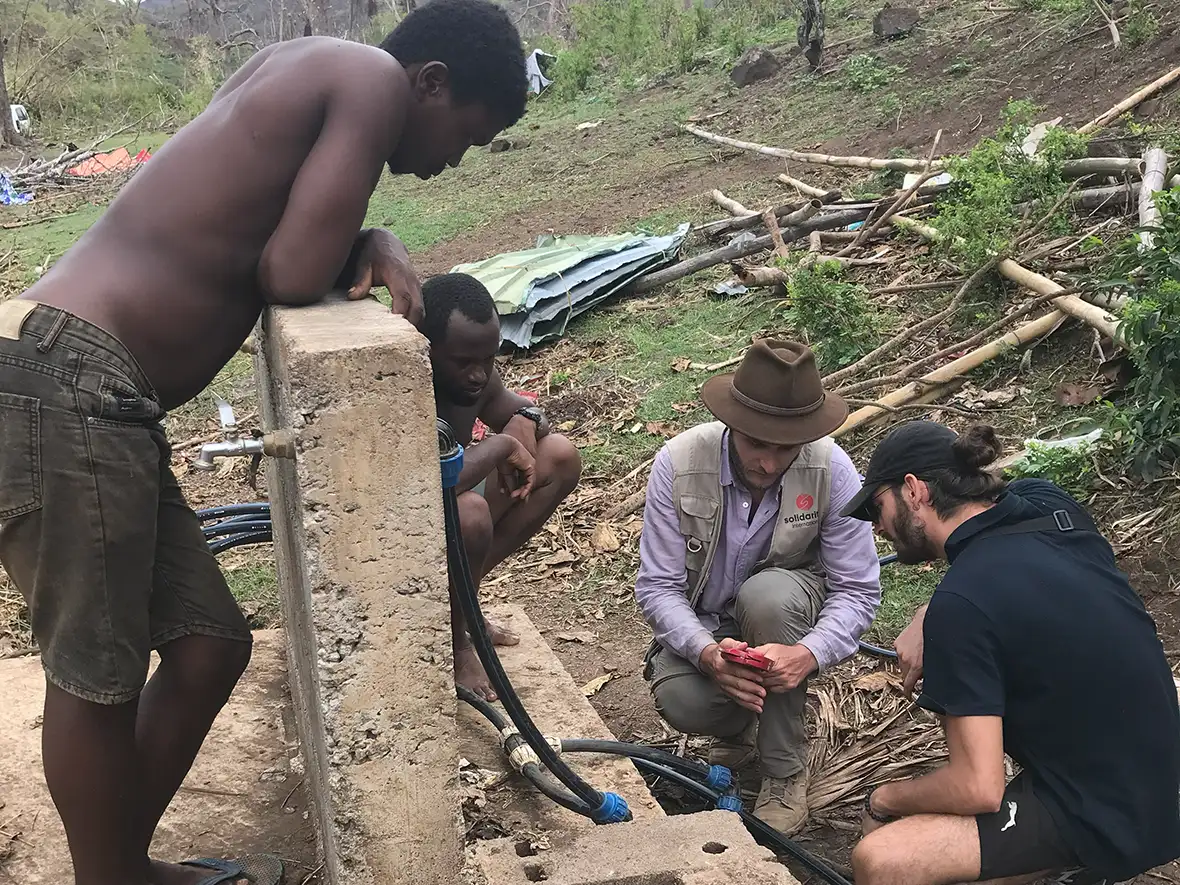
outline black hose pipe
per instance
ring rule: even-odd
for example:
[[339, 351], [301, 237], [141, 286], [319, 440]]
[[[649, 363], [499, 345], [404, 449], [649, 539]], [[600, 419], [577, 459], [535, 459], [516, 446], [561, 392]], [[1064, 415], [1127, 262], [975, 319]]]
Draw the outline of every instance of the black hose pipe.
[[[502, 741], [502, 746], [514, 767], [544, 795], [561, 806], [587, 817], [591, 817], [591, 810], [587, 805], [559, 784], [554, 783], [534, 761], [517, 762], [514, 754], [527, 745], [518, 733], [514, 733]], [[459, 699], [472, 707], [490, 721], [500, 735], [510, 728], [510, 722], [498, 709], [463, 686], [457, 684], [456, 692]]]
[[211, 541], [208, 544], [210, 552], [215, 555], [237, 547], [271, 543], [272, 535], [270, 531], [258, 532], [237, 534]]
[[585, 739], [561, 739], [560, 744], [561, 753], [580, 752], [619, 756], [634, 759], [642, 759], [667, 767], [704, 782], [713, 789], [725, 791], [733, 784], [732, 772], [724, 766], [708, 765], [678, 756], [653, 747], [638, 744], [607, 740]]
[[624, 799], [613, 793], [603, 794], [587, 783], [562, 761], [556, 751], [545, 739], [526, 712], [501, 665], [487, 630], [463, 541], [455, 486], [462, 464], [462, 450], [448, 424], [439, 418], [438, 429], [441, 468], [443, 472], [443, 504], [449, 574], [457, 591], [456, 596], [479, 658], [510, 719], [545, 767], [589, 809], [591, 819], [598, 823], [611, 823], [632, 819]]
[[[859, 650], [863, 653], [878, 657], [889, 659], [897, 659], [898, 655], [896, 651], [880, 647], [863, 641], [859, 643]], [[883, 566], [891, 564], [898, 560], [898, 555], [894, 553], [879, 558], [879, 565]]]
[[198, 518], [203, 522], [244, 515], [264, 515], [269, 518], [272, 506], [267, 502], [254, 502], [225, 505], [209, 508], [196, 511]]
[[[697, 786], [702, 786], [699, 781], [675, 768], [655, 762], [642, 757], [631, 757], [631, 760], [641, 772], [646, 772], [663, 778], [679, 785], [698, 795], [703, 795], [697, 790]], [[742, 802], [737, 793], [737, 784], [731, 784], [723, 790], [713, 790], [716, 797], [714, 804], [716, 809], [742, 812]]]
[[[807, 867], [830, 885], [852, 885], [826, 863], [748, 811], [742, 810], [740, 814], [744, 823], [758, 843], [779, 853], [790, 857]], [[673, 780], [705, 799], [715, 804], [722, 798], [722, 794], [690, 778], [681, 779], [680, 773], [643, 759], [634, 759], [635, 765], [642, 770]]]
[[272, 530], [272, 524], [270, 520], [255, 519], [247, 521], [240, 521], [232, 519], [202, 527], [203, 536], [207, 539], [229, 535], [247, 533], [257, 533], [264, 532], [269, 534]]

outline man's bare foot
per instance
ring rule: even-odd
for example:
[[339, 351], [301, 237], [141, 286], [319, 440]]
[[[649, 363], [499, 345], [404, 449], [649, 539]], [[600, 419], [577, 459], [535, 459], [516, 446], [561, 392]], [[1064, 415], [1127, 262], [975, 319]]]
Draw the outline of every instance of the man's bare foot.
[[497, 697], [484, 668], [473, 646], [468, 645], [462, 648], [456, 648], [454, 652], [455, 666], [455, 682], [473, 692], [482, 699], [489, 701], [496, 701]]
[[499, 646], [514, 646], [519, 644], [520, 640], [519, 636], [509, 628], [491, 619], [485, 618], [485, 622], [488, 633], [494, 645]]

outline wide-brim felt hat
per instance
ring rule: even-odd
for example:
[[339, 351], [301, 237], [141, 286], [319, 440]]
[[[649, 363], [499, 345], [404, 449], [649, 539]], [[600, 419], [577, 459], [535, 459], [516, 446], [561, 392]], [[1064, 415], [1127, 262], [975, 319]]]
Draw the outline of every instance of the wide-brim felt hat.
[[824, 390], [813, 352], [805, 345], [787, 340], [757, 339], [748, 350], [736, 371], [712, 377], [702, 387], [701, 398], [711, 413], [729, 428], [758, 441], [778, 445], [801, 445], [826, 437], [843, 424], [848, 415], [848, 406], [842, 398]]

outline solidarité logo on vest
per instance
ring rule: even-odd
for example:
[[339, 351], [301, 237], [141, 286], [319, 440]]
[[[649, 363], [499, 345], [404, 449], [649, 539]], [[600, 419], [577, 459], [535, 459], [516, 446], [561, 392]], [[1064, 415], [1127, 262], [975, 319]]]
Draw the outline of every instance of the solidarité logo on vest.
[[804, 523], [818, 520], [819, 516], [818, 512], [814, 510], [815, 504], [814, 496], [804, 493], [797, 496], [795, 503], [798, 512], [789, 515], [784, 518], [784, 522], [788, 524]]

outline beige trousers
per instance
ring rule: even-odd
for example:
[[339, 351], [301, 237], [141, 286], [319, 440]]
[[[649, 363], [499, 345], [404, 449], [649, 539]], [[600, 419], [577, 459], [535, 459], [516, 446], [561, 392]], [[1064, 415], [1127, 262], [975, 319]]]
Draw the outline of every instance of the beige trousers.
[[[739, 589], [730, 617], [723, 617], [715, 639], [736, 638], [754, 647], [770, 643], [795, 644], [809, 632], [817, 622], [827, 592], [821, 579], [804, 570], [767, 569], [750, 577]], [[651, 688], [659, 714], [680, 732], [732, 739], [740, 736], [757, 715], [741, 707], [692, 663], [663, 648], [653, 658]], [[768, 694], [758, 726], [758, 749], [764, 777], [788, 778], [806, 767], [808, 740], [805, 721], [806, 682], [790, 692]]]

